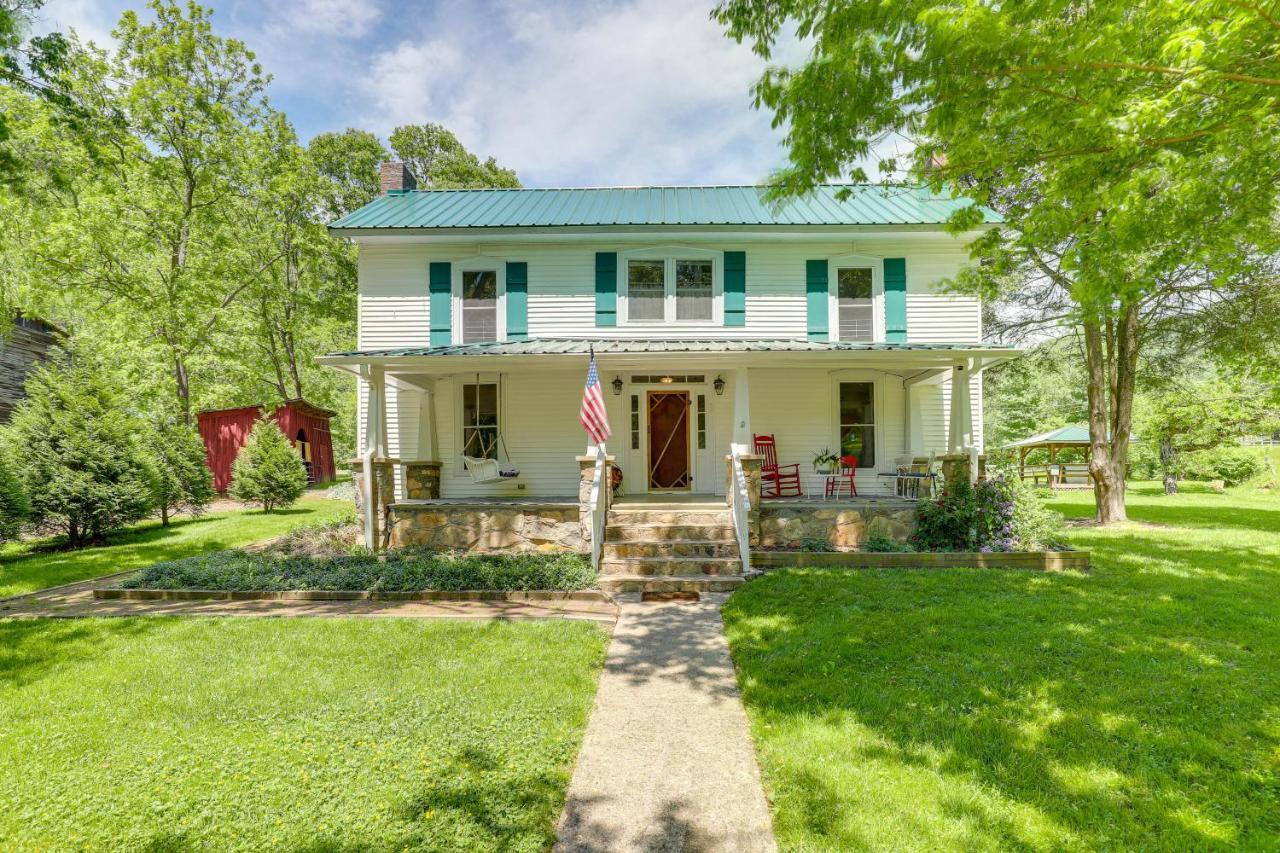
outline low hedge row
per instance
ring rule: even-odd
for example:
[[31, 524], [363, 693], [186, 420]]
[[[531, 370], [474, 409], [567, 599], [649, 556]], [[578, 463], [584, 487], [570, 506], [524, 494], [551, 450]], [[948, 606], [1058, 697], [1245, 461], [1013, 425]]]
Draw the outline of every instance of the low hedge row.
[[119, 586], [138, 589], [190, 589], [240, 591], [327, 590], [358, 591], [492, 590], [502, 591], [569, 590], [595, 587], [596, 576], [587, 557], [575, 554], [538, 554], [504, 555], [451, 554], [410, 550], [396, 551], [382, 559], [368, 555], [317, 557], [292, 556], [232, 550], [155, 564], [124, 580]]

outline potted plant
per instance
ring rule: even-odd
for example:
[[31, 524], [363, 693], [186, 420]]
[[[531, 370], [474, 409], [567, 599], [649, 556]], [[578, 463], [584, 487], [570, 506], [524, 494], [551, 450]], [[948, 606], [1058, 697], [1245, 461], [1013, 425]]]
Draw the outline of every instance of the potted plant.
[[839, 455], [835, 453], [828, 448], [825, 448], [814, 454], [812, 460], [813, 470], [818, 474], [828, 474], [833, 473], [838, 469], [840, 461]]

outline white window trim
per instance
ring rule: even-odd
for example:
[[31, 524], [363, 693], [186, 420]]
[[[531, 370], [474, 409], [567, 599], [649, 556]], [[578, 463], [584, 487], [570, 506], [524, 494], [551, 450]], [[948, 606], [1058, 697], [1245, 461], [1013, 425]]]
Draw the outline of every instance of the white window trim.
[[506, 318], [506, 260], [488, 256], [475, 256], [452, 263], [452, 275], [451, 289], [451, 340], [454, 345], [463, 344], [463, 315], [461, 290], [463, 273], [471, 271], [495, 271], [497, 278], [497, 310], [496, 325], [498, 343], [507, 341]]
[[833, 372], [830, 376], [829, 397], [829, 409], [831, 446], [838, 454], [841, 450], [840, 437], [840, 383], [869, 383], [873, 385], [873, 412], [874, 416], [876, 464], [874, 469], [864, 469], [859, 459], [858, 471], [871, 470], [873, 475], [885, 461], [885, 441], [886, 425], [884, 409], [884, 397], [885, 375], [879, 372], [864, 370], [842, 370]]
[[[724, 285], [723, 278], [724, 252], [695, 246], [671, 245], [620, 251], [617, 274], [618, 324], [639, 327], [659, 328], [667, 326], [701, 328], [719, 327], [724, 325], [723, 295]], [[675, 264], [676, 260], [712, 260], [713, 296], [713, 310], [711, 320], [675, 320], [676, 307], [675, 286]], [[629, 320], [628, 282], [628, 268], [630, 260], [663, 260], [665, 264], [664, 320]]]
[[873, 342], [883, 342], [886, 336], [884, 303], [883, 258], [860, 254], [850, 254], [828, 259], [828, 315], [829, 341], [839, 341], [838, 270], [842, 268], [870, 268], [872, 273], [872, 286]]
[[505, 415], [505, 402], [503, 398], [503, 383], [499, 383], [499, 374], [480, 372], [478, 378], [475, 373], [454, 375], [452, 391], [453, 401], [453, 439], [456, 449], [452, 471], [454, 477], [460, 479], [471, 479], [462, 460], [464, 444], [464, 402], [463, 389], [466, 384], [494, 384], [499, 386], [497, 398], [498, 416], [498, 433], [500, 446], [504, 443]]

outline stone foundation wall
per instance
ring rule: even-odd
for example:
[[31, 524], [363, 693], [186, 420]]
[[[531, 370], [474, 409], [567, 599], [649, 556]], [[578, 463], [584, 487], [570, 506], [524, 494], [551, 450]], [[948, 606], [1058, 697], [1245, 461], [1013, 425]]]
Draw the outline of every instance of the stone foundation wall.
[[439, 504], [431, 505], [393, 504], [391, 508], [391, 547], [419, 546], [433, 549], [487, 552], [564, 552], [587, 553], [589, 548], [588, 538], [584, 536], [579, 507], [575, 504], [530, 504], [499, 506], [492, 504]]
[[916, 506], [913, 502], [886, 500], [847, 505], [772, 505], [767, 501], [763, 502], [759, 514], [759, 547], [800, 548], [808, 540], [824, 540], [838, 550], [858, 550], [868, 535], [876, 533], [896, 541], [905, 542], [916, 529]]

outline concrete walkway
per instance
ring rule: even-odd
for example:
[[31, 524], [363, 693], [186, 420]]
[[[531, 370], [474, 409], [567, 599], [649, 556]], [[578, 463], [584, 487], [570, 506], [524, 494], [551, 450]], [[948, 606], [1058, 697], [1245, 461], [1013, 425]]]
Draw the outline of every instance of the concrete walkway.
[[767, 805], [718, 610], [726, 596], [712, 594], [696, 604], [623, 602], [598, 690], [595, 705], [560, 820], [557, 851], [763, 851], [776, 849]]

